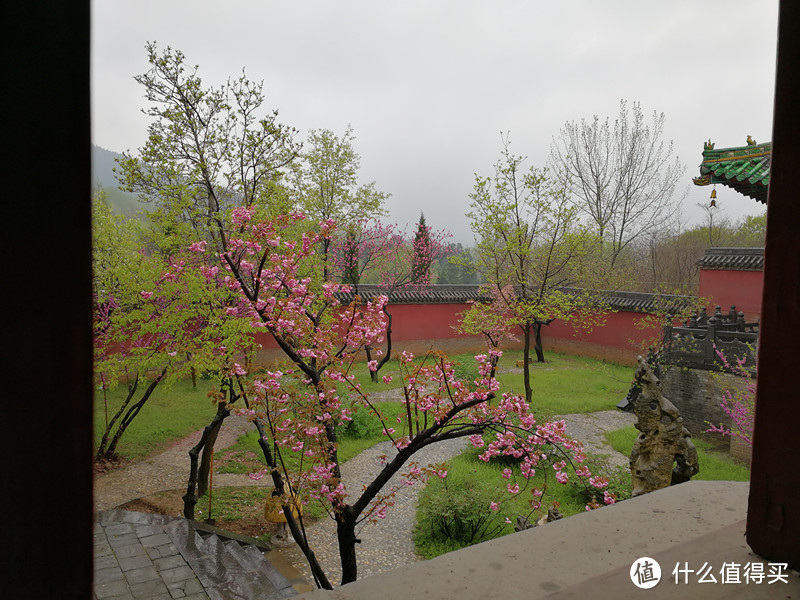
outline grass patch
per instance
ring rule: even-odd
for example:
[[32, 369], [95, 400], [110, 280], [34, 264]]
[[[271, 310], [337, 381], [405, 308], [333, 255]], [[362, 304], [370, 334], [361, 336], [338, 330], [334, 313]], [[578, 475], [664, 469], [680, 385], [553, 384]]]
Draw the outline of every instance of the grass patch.
[[[251, 487], [221, 487], [213, 489], [211, 501], [211, 514], [215, 520], [234, 521], [242, 519], [252, 514], [255, 510], [259, 515], [263, 513], [266, 497], [273, 488]], [[303, 516], [315, 520], [327, 515], [324, 508], [315, 502], [303, 506]], [[209, 513], [209, 498], [207, 494], [199, 498], [195, 507], [198, 516], [207, 517]]]
[[[575, 483], [564, 485], [557, 483], [552, 469], [544, 466], [538, 469], [535, 477], [528, 481], [521, 477], [515, 465], [502, 460], [493, 460], [487, 463], [478, 458], [479, 450], [471, 448], [447, 462], [448, 476], [443, 480], [432, 478], [420, 494], [414, 538], [416, 550], [423, 557], [430, 558], [477, 543], [512, 533], [518, 516], [525, 517], [532, 523], [546, 514], [547, 510], [555, 504], [564, 518], [584, 511], [589, 498], [583, 487]], [[604, 473], [610, 480], [609, 490], [616, 493], [620, 500], [630, 496], [630, 485], [623, 472]], [[534, 512], [530, 505], [534, 497], [532, 491], [537, 488], [543, 489], [542, 508]], [[510, 480], [503, 479], [501, 473], [505, 467], [511, 467], [515, 474]], [[507, 483], [519, 484], [519, 494], [510, 494], [505, 487]], [[498, 510], [492, 511], [489, 504], [494, 501], [499, 504]], [[589, 460], [588, 464], [593, 473], [600, 473]], [[598, 492], [598, 500], [602, 503], [602, 492]], [[573, 474], [570, 479], [573, 483], [577, 479]]]
[[[727, 454], [714, 450], [714, 444], [701, 437], [691, 438], [698, 452], [698, 457], [700, 472], [691, 479], [696, 480], [712, 480], [749, 481], [750, 477], [749, 468], [739, 463]], [[618, 430], [606, 433], [605, 437], [615, 450], [629, 456], [636, 438], [639, 432], [631, 425]]]
[[[212, 516], [216, 519], [232, 521], [242, 519], [254, 510], [259, 508], [263, 511], [265, 500], [265, 489], [256, 487], [221, 487], [213, 489], [211, 501]], [[206, 494], [198, 499], [195, 510], [200, 517], [205, 518], [209, 515], [209, 496]]]
[[[207, 395], [212, 383], [199, 379], [197, 389], [193, 389], [190, 380], [178, 381], [169, 386], [160, 383], [148, 401], [124, 433], [117, 447], [117, 454], [128, 460], [139, 460], [158, 451], [171, 441], [182, 438], [202, 428], [210, 422], [217, 410]], [[95, 390], [94, 407], [94, 429], [95, 449], [99, 444], [105, 429], [105, 404], [102, 390]], [[122, 404], [127, 394], [127, 387], [121, 384], [106, 393], [108, 404], [108, 418], [111, 419]], [[139, 386], [137, 398], [141, 396], [147, 385], [143, 381]]]
[[[628, 392], [634, 373], [631, 367], [575, 356], [547, 353], [545, 363], [531, 363], [532, 408], [538, 418], [547, 419], [559, 414], [585, 413], [612, 409]], [[515, 366], [517, 361], [522, 359], [522, 351], [505, 353], [501, 359], [498, 377], [502, 391], [524, 395], [523, 373], [509, 372], [518, 370]]]
[[[549, 418], [558, 414], [583, 413], [610, 410], [627, 394], [634, 375], [634, 368], [584, 357], [552, 353], [547, 353], [545, 363], [531, 363], [531, 384], [533, 389], [532, 408], [539, 418]], [[516, 367], [517, 361], [522, 361], [523, 351], [506, 351], [500, 361], [497, 377], [500, 387], [500, 393], [511, 393], [524, 395], [524, 384], [521, 369]], [[366, 365], [362, 363], [354, 365], [353, 369], [366, 393], [379, 392], [402, 387], [398, 361], [393, 359], [380, 371], [379, 376], [392, 375], [392, 383], [371, 383]], [[478, 378], [478, 370], [473, 354], [460, 354], [449, 357], [455, 364], [455, 373], [457, 378], [470, 382]], [[414, 363], [418, 365], [425, 356], [416, 356]]]

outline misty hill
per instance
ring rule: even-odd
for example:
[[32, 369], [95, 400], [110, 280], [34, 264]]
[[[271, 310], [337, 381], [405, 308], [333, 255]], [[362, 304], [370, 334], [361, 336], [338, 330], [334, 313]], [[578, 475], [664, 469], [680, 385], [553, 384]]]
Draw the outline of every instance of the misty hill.
[[130, 217], [143, 210], [147, 209], [146, 205], [140, 202], [135, 194], [125, 192], [119, 189], [119, 184], [113, 170], [117, 166], [116, 159], [121, 158], [121, 154], [92, 145], [92, 178], [93, 186], [101, 188], [105, 193], [108, 201], [115, 213], [126, 215]]

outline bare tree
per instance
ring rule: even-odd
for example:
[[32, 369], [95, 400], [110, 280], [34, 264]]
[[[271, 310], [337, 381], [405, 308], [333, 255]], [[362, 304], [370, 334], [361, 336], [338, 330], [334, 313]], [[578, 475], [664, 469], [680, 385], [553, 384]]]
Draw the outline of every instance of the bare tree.
[[653, 113], [652, 124], [647, 125], [639, 102], [630, 108], [624, 99], [620, 104], [619, 116], [612, 125], [607, 117], [604, 122], [596, 115], [592, 121], [567, 122], [551, 146], [551, 163], [559, 178], [569, 180], [569, 190], [576, 207], [594, 223], [603, 242], [604, 255], [612, 268], [623, 250], [636, 239], [659, 228], [670, 218], [679, 201], [674, 192], [686, 169], [674, 155], [672, 142], [666, 143], [662, 139], [665, 121], [664, 113]]

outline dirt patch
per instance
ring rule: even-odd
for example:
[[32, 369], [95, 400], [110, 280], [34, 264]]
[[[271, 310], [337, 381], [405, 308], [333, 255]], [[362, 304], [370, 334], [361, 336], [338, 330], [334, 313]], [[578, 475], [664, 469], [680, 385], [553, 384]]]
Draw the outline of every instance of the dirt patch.
[[[243, 535], [268, 541], [269, 537], [276, 532], [276, 525], [266, 521], [263, 515], [263, 505], [249, 506], [241, 503], [236, 509], [242, 514], [241, 518], [233, 519], [216, 518], [214, 525], [222, 529]], [[138, 512], [179, 517], [183, 517], [183, 490], [169, 490], [134, 500], [119, 506], [120, 509]], [[195, 517], [200, 521], [204, 520], [208, 515], [202, 514], [199, 510]], [[212, 517], [214, 517], [214, 508], [212, 503]]]

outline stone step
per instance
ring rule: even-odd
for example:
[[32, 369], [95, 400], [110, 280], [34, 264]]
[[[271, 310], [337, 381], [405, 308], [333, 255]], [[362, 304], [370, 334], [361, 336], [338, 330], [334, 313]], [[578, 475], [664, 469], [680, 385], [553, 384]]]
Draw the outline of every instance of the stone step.
[[259, 573], [260, 577], [266, 578], [282, 595], [274, 596], [280, 598], [288, 598], [293, 596], [297, 593], [294, 589], [291, 582], [272, 564], [267, 560], [261, 549], [253, 545], [245, 544], [231, 540], [225, 543], [228, 544], [238, 545], [243, 555], [238, 555], [242, 564], [250, 565], [253, 569]]
[[[166, 526], [165, 531], [188, 563], [205, 589], [211, 600], [270, 600], [295, 596], [297, 592], [293, 589], [290, 582], [265, 560], [258, 549], [246, 550], [247, 544], [234, 540], [222, 540], [218, 534], [195, 528], [192, 522], [181, 520]], [[259, 565], [253, 550], [262, 557]]]

